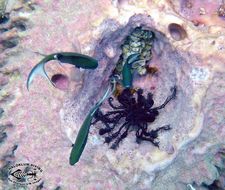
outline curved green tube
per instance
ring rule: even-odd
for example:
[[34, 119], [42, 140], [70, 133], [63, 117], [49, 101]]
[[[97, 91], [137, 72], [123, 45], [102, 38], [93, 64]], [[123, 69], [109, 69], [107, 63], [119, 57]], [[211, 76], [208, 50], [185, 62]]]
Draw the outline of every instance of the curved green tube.
[[139, 60], [140, 56], [140, 55], [138, 52], [137, 54], [133, 54], [128, 57], [123, 67], [122, 74], [122, 82], [124, 87], [126, 88], [130, 88], [132, 87], [133, 79], [131, 70], [132, 68], [132, 64], [137, 61]]
[[61, 53], [57, 53], [56, 58], [62, 63], [67, 63], [75, 65], [77, 68], [90, 69], [94, 69], [98, 67], [98, 61], [93, 58], [89, 56], [77, 53], [69, 52], [63, 52]]
[[114, 92], [116, 84], [116, 80], [114, 78], [114, 80], [110, 82], [113, 84], [113, 88], [111, 88], [111, 84], [108, 88], [103, 96], [89, 112], [81, 127], [79, 131], [76, 139], [71, 152], [69, 161], [71, 166], [77, 163], [78, 162], [83, 151], [87, 142], [89, 131], [91, 124], [91, 122], [93, 118], [95, 113], [101, 105], [105, 99], [106, 99]]
[[29, 74], [28, 77], [26, 85], [28, 90], [29, 90], [29, 86], [30, 86], [35, 76], [39, 74], [47, 78], [48, 81], [54, 86], [55, 86], [50, 79], [45, 70], [45, 64], [50, 61], [53, 60], [57, 60], [63, 63], [71, 64], [77, 67], [77, 68], [90, 69], [94, 69], [98, 67], [98, 61], [93, 58], [89, 56], [77, 53], [69, 52], [58, 52], [60, 53], [55, 53], [48, 55], [44, 58], [36, 65], [33, 68]]
[[87, 140], [92, 119], [94, 119], [93, 118], [92, 114], [96, 112], [92, 109], [87, 116], [81, 127], [79, 131], [76, 139], [71, 152], [69, 161], [71, 166], [77, 163], [78, 162], [83, 151], [87, 142]]
[[53, 86], [54, 86], [54, 85], [47, 74], [45, 70], [45, 64], [49, 61], [54, 60], [54, 54], [50, 54], [52, 55], [49, 55], [42, 59], [38, 64], [34, 66], [28, 76], [27, 82], [26, 84], [28, 91], [29, 89], [29, 87], [33, 80], [36, 75], [38, 75], [38, 74], [43, 76], [47, 78], [48, 82], [49, 80]]

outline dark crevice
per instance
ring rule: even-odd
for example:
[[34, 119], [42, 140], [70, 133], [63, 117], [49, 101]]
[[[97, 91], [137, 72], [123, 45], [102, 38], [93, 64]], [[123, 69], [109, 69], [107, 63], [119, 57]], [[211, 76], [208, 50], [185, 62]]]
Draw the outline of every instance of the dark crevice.
[[9, 20], [9, 13], [5, 13], [4, 15], [0, 15], [0, 24], [4, 24], [8, 22]]
[[15, 98], [15, 95], [5, 94], [7, 95], [3, 95], [0, 100], [0, 103], [8, 103], [12, 102]]
[[2, 117], [4, 112], [3, 108], [0, 108], [0, 119]]
[[0, 179], [3, 181], [7, 182], [8, 176], [8, 168], [11, 166], [12, 162], [8, 161], [6, 162], [5, 163], [1, 169], [0, 172]]
[[13, 165], [14, 161], [13, 161], [15, 157], [15, 155], [14, 157], [15, 151], [18, 147], [18, 145], [14, 145], [10, 151], [3, 156], [2, 157], [1, 161], [4, 163], [2, 168], [0, 168], [0, 179], [6, 184], [8, 184], [8, 179], [9, 167]]
[[13, 48], [17, 46], [19, 42], [19, 38], [17, 37], [13, 37], [2, 41], [1, 43], [4, 49]]
[[21, 21], [16, 21], [14, 22], [13, 22], [11, 27], [13, 28], [14, 27], [21, 31], [26, 31], [26, 24]]
[[6, 28], [0, 28], [0, 34], [6, 32], [10, 30]]
[[[0, 125], [0, 145], [6, 141], [7, 137], [7, 133], [5, 131], [7, 127], [7, 125]], [[1, 107], [0, 109], [2, 109], [0, 111], [3, 113], [0, 113], [0, 118], [1, 118], [4, 111]]]
[[44, 181], [40, 183], [36, 188], [36, 190], [40, 190], [44, 188]]
[[0, 125], [0, 131], [1, 133], [5, 131], [7, 127], [8, 128], [12, 128], [14, 126], [11, 124], [8, 124], [4, 125]]
[[0, 133], [0, 144], [4, 142], [6, 140], [7, 136], [6, 132], [2, 132], [4, 133]]
[[225, 187], [221, 187], [223, 186], [221, 181], [217, 180], [215, 180], [212, 184], [208, 185], [204, 184], [202, 186], [206, 188], [208, 190], [224, 190]]

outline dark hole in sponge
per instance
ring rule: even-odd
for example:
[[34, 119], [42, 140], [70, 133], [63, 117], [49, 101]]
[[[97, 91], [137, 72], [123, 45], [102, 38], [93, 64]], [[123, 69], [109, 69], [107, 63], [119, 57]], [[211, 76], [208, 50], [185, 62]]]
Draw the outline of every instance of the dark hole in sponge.
[[25, 31], [26, 29], [26, 25], [21, 21], [14, 21], [16, 22], [12, 23], [12, 27], [16, 27], [17, 29], [21, 31]]
[[175, 23], [171, 23], [170, 25], [169, 23], [168, 29], [171, 36], [174, 40], [178, 40], [176, 41], [182, 40], [187, 37], [187, 34], [184, 28], [180, 25]]
[[2, 45], [5, 49], [10, 48], [12, 48], [18, 45], [19, 41], [17, 37], [12, 37], [14, 38], [8, 38], [10, 39], [4, 40], [2, 41]]
[[4, 24], [8, 22], [9, 20], [9, 13], [5, 13], [4, 15], [0, 14], [0, 24]]
[[55, 84], [56, 88], [63, 90], [64, 90], [68, 89], [69, 83], [68, 77], [62, 74], [56, 74], [52, 76], [51, 81]]
[[0, 31], [0, 33], [3, 33], [8, 31], [8, 29], [6, 28], [1, 28]]

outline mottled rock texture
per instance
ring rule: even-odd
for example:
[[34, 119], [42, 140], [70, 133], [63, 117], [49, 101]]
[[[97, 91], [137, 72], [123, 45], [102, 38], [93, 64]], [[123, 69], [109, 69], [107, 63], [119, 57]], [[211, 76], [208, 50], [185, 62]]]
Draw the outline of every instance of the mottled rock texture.
[[[222, 1], [207, 1], [131, 0], [77, 0], [52, 1], [48, 0], [19, 1], [9, 0], [4, 11], [8, 19], [1, 20], [0, 27], [0, 148], [0, 189], [43, 189], [50, 190], [54, 189], [77, 190], [105, 189], [120, 190], [185, 190], [191, 187], [203, 190], [211, 189], [216, 190], [225, 189], [225, 97], [225, 57], [224, 18], [222, 12]], [[137, 26], [142, 26], [153, 31], [156, 35], [150, 65], [159, 69], [155, 75], [134, 76], [134, 85], [154, 94], [155, 105], [160, 105], [170, 93], [170, 87], [177, 85], [177, 98], [170, 102], [151, 126], [153, 129], [170, 123], [172, 130], [159, 134], [160, 145], [159, 149], [148, 142], [137, 144], [132, 133], [122, 142], [117, 150], [111, 150], [98, 133], [99, 124], [91, 128], [87, 145], [79, 163], [74, 166], [69, 166], [69, 157], [71, 146], [86, 115], [90, 109], [106, 89], [109, 77], [115, 67], [121, 53], [121, 46], [129, 33]], [[40, 77], [35, 78], [29, 93], [26, 88], [26, 79], [32, 67], [46, 54], [61, 51], [69, 51], [80, 52], [95, 57], [99, 62], [99, 68], [93, 71], [83, 71], [67, 65], [60, 66], [56, 61], [47, 65], [47, 71], [55, 83], [57, 88], [52, 87], [46, 80]], [[38, 184], [34, 184], [27, 187], [19, 187], [7, 181], [8, 167], [16, 163], [31, 163], [40, 166], [43, 170], [42, 181]], [[107, 105], [103, 104], [102, 108], [107, 110]]]

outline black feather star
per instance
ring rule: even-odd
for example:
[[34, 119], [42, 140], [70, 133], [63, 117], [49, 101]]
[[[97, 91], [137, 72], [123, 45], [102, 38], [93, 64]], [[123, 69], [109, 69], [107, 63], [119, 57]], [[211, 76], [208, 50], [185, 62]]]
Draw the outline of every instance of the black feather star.
[[95, 117], [95, 121], [91, 124], [94, 124], [100, 121], [104, 124], [104, 127], [99, 130], [99, 134], [105, 136], [105, 143], [111, 144], [110, 148], [115, 149], [118, 147], [120, 142], [127, 136], [129, 131], [136, 131], [136, 142], [139, 143], [143, 140], [152, 142], [151, 143], [159, 148], [159, 142], [157, 139], [159, 131], [169, 130], [171, 129], [170, 125], [166, 125], [154, 130], [149, 130], [148, 124], [154, 122], [159, 114], [159, 110], [164, 108], [170, 101], [176, 97], [176, 85], [171, 89], [172, 93], [170, 96], [169, 95], [163, 104], [157, 107], [151, 107], [154, 105], [153, 94], [149, 93], [148, 92], [147, 97], [143, 97], [143, 91], [141, 88], [134, 93], [132, 93], [132, 90], [128, 88], [124, 89], [120, 95], [117, 98], [119, 105], [114, 105], [113, 102], [114, 99], [111, 96], [108, 100], [109, 105], [113, 110], [109, 111], [104, 114], [100, 109], [96, 112]]

